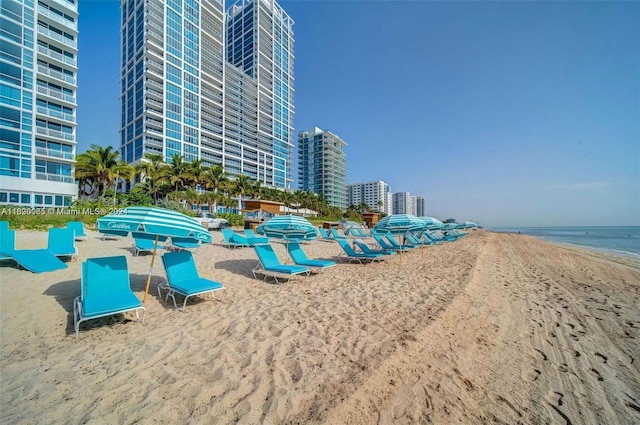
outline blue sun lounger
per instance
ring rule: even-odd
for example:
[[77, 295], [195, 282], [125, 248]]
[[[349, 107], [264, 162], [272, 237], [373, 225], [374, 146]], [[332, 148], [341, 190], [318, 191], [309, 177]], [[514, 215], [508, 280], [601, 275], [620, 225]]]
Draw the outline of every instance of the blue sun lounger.
[[365, 242], [357, 238], [354, 242], [361, 252], [367, 254], [376, 254], [389, 255], [393, 255], [397, 254], [397, 251], [393, 250], [389, 250], [383, 249], [380, 250], [376, 249], [375, 250], [370, 248]]
[[363, 265], [363, 261], [373, 262], [382, 260], [383, 255], [378, 253], [373, 254], [369, 254], [357, 252], [353, 249], [347, 241], [341, 239], [337, 240], [344, 253], [339, 254], [338, 258], [341, 263], [343, 258], [348, 258], [350, 262], [356, 261]]
[[167, 248], [168, 249], [176, 251], [187, 250], [194, 249], [194, 250], [198, 249], [201, 245], [199, 241], [193, 238], [171, 237], [171, 241]]
[[309, 267], [312, 271], [322, 271], [327, 268], [335, 266], [337, 262], [328, 260], [309, 259], [306, 255], [299, 243], [295, 242], [290, 242], [286, 244], [288, 252], [292, 259], [295, 264], [297, 265]]
[[68, 229], [72, 229], [74, 232], [74, 236], [75, 240], [88, 240], [88, 236], [85, 231], [84, 224], [83, 222], [67, 222], [67, 227]]
[[310, 270], [307, 266], [293, 265], [283, 265], [279, 260], [270, 244], [265, 244], [261, 245], [257, 245], [253, 247], [258, 257], [259, 262], [252, 270], [253, 276], [257, 279], [257, 273], [263, 274], [265, 281], [267, 276], [271, 276], [275, 279], [276, 283], [280, 283], [278, 277], [290, 279], [292, 276], [304, 274], [308, 276], [310, 274]]
[[[221, 283], [200, 277], [195, 264], [192, 253], [188, 251], [177, 252], [166, 253], [162, 256], [162, 260], [167, 276], [167, 280], [165, 283], [158, 285], [158, 293], [160, 298], [162, 298], [161, 290], [168, 290], [165, 300], [166, 302], [170, 296], [173, 299], [174, 307], [181, 311], [185, 310], [187, 301], [190, 297], [208, 293], [216, 300], [214, 292], [227, 290]], [[175, 297], [176, 292], [184, 297], [183, 308], [178, 308]], [[221, 302], [224, 297], [224, 292], [220, 300]]]
[[[80, 324], [85, 321], [135, 310], [137, 319], [143, 322], [146, 311], [141, 302], [130, 289], [129, 273], [125, 256], [113, 256], [115, 257], [92, 258], [88, 259], [82, 263], [81, 282], [81, 295], [74, 299], [74, 328], [77, 339]], [[142, 319], [140, 319], [139, 310], [143, 312]]]
[[236, 233], [230, 228], [223, 228], [221, 230], [224, 240], [224, 244], [232, 249], [238, 247], [250, 247], [251, 245], [246, 238]]
[[263, 244], [269, 243], [269, 239], [268, 237], [260, 236], [256, 235], [252, 229], [245, 229], [244, 232], [248, 243], [252, 245]]
[[15, 230], [0, 231], [0, 260], [12, 260], [25, 269], [34, 273], [40, 273], [53, 271], [67, 268], [66, 264], [51, 253], [47, 249], [15, 250]]
[[47, 250], [56, 257], [70, 257], [76, 260], [78, 259], [78, 252], [75, 243], [74, 229], [66, 228], [49, 228]]

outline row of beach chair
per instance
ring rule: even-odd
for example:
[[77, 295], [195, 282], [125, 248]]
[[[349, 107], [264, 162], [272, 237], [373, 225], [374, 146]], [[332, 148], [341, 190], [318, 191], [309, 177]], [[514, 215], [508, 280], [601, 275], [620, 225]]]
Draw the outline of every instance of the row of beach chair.
[[[75, 298], [73, 304], [74, 326], [76, 339], [79, 335], [79, 329], [82, 322], [102, 317], [134, 311], [138, 320], [143, 323], [146, 311], [141, 302], [131, 289], [126, 256], [113, 256], [112, 257], [90, 258], [82, 263], [81, 282], [81, 295]], [[224, 297], [225, 287], [219, 282], [200, 277], [191, 252], [187, 251], [166, 252], [161, 258], [168, 279], [157, 287], [159, 297], [162, 298], [162, 291], [166, 291], [165, 301], [171, 298], [176, 309], [184, 312], [188, 300], [192, 297], [207, 294], [216, 299], [215, 293], [219, 291], [223, 292], [220, 302]], [[182, 307], [177, 307], [176, 294], [182, 295], [183, 299]]]

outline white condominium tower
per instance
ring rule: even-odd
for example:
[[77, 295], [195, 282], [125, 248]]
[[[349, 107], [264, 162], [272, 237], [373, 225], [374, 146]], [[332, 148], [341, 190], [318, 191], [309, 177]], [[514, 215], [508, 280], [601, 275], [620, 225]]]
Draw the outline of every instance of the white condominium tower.
[[76, 116], [78, 9], [76, 0], [0, 0], [0, 203], [35, 207], [54, 206], [68, 206], [77, 195], [78, 191], [73, 172], [76, 147]]
[[338, 207], [345, 211], [348, 206], [346, 176], [346, 154], [344, 150], [347, 143], [329, 131], [324, 131], [317, 127], [313, 127], [307, 131], [298, 133], [298, 188], [304, 191], [309, 190], [317, 194], [322, 194], [329, 205]]
[[121, 7], [121, 66], [121, 153], [126, 162], [135, 163], [141, 160], [145, 153], [160, 154], [169, 162], [173, 154], [181, 154], [187, 162], [201, 158], [203, 166], [219, 164], [232, 176], [245, 174], [267, 186], [289, 188], [291, 182], [293, 146], [293, 21], [276, 2], [265, 0], [239, 0], [226, 11], [221, 0], [123, 0]]
[[347, 185], [348, 191], [348, 204], [357, 206], [364, 203], [374, 210], [380, 211], [388, 215], [392, 214], [392, 206], [390, 188], [386, 182], [380, 180], [376, 181], [373, 181], [361, 183], [356, 183]]

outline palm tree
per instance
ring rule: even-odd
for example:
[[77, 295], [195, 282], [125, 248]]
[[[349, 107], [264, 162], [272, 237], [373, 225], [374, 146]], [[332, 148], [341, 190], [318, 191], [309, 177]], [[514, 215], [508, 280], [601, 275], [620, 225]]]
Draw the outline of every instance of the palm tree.
[[[224, 189], [228, 184], [230, 180], [228, 175], [221, 164], [217, 164], [208, 167], [204, 169], [204, 180], [205, 188], [212, 189], [214, 194], [218, 195], [219, 190]], [[217, 213], [217, 204], [221, 197], [214, 197], [214, 208], [213, 212]], [[211, 212], [211, 205], [209, 205]]]
[[167, 171], [167, 177], [171, 186], [176, 190], [181, 191], [190, 186], [194, 179], [190, 168], [190, 164], [184, 161], [183, 157], [179, 154], [172, 154], [171, 161]]
[[147, 153], [142, 161], [135, 167], [136, 172], [140, 174], [140, 183], [138, 184], [147, 195], [151, 196], [154, 202], [157, 203], [159, 195], [164, 193], [167, 188], [167, 175], [168, 165], [164, 160], [162, 155]]
[[252, 183], [250, 179], [247, 175], [241, 174], [236, 177], [237, 178], [233, 181], [232, 192], [234, 195], [238, 196], [238, 210], [242, 209], [242, 202], [245, 195], [249, 193]]
[[92, 144], [89, 150], [81, 154], [76, 157], [75, 174], [76, 179], [80, 182], [82, 193], [96, 198], [103, 195], [106, 190], [114, 185], [119, 176], [130, 179], [134, 175], [133, 168], [124, 161], [119, 159], [120, 153], [111, 146], [105, 147]]

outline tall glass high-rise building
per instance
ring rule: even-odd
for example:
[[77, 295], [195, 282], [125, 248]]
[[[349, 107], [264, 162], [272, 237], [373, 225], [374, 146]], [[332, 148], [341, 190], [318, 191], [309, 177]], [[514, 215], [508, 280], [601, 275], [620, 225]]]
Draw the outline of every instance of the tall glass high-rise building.
[[330, 131], [324, 131], [316, 126], [306, 131], [300, 132], [298, 136], [298, 188], [304, 191], [309, 190], [317, 194], [322, 194], [329, 205], [339, 207], [345, 211], [348, 206], [348, 195], [346, 181], [346, 153], [344, 149], [348, 144]]
[[134, 163], [141, 160], [145, 153], [160, 154], [169, 162], [173, 154], [180, 154], [188, 161], [200, 158], [204, 166], [222, 164], [230, 175], [246, 174], [268, 186], [286, 188], [290, 187], [293, 146], [293, 21], [276, 2], [265, 0], [240, 0], [225, 11], [223, 2], [216, 0], [124, 0], [122, 4], [121, 55], [122, 59], [121, 86], [121, 154], [127, 162]]
[[76, 117], [78, 9], [76, 0], [1, 0], [0, 8], [0, 202], [28, 206], [60, 206], [69, 205], [79, 192], [73, 174], [76, 145]]

